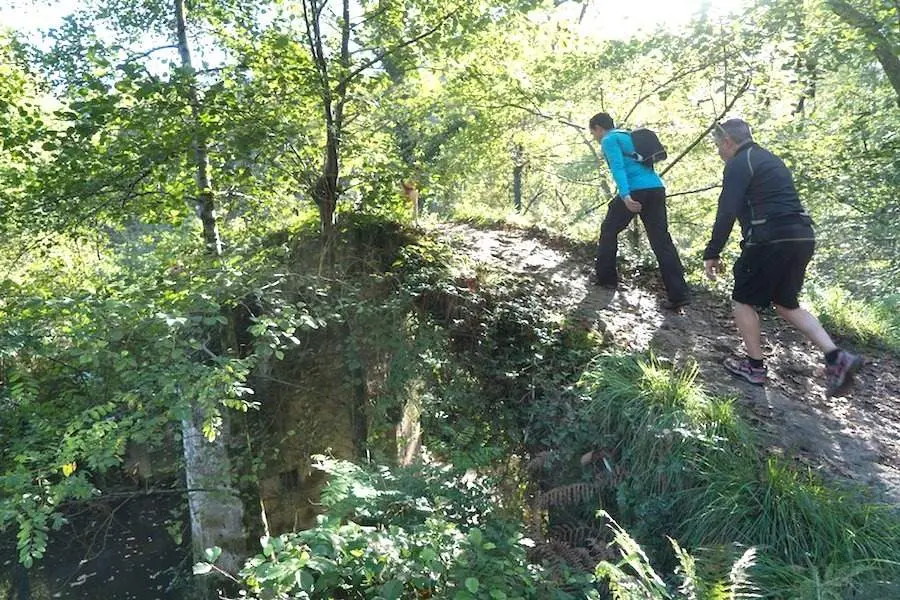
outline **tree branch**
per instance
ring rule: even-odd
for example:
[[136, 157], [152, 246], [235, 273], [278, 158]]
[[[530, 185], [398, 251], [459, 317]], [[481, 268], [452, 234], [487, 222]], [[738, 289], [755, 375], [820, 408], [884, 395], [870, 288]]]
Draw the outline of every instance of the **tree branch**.
[[533, 194], [531, 198], [523, 209], [522, 214], [526, 214], [531, 207], [545, 192], [545, 190], [541, 189], [534, 194]]
[[488, 105], [488, 108], [513, 108], [521, 110], [545, 120], [554, 121], [580, 131], [584, 130], [584, 127], [565, 118], [557, 115], [553, 115], [545, 113], [538, 108], [534, 108], [511, 102], [501, 104], [493, 105]]
[[[740, 97], [749, 89], [751, 79], [747, 78], [744, 81], [738, 91], [731, 100], [715, 118], [711, 124], [687, 147], [660, 173], [661, 178], [663, 176], [682, 159], [708, 135], [724, 115], [728, 113]], [[592, 213], [598, 208], [604, 204], [601, 202], [584, 210], [577, 215], [573, 222], [576, 222], [588, 215]], [[679, 193], [667, 195], [669, 197], [691, 193], [695, 193], [708, 190], [719, 186], [714, 186], [706, 188]], [[611, 196], [611, 192], [606, 195]]]
[[[349, 48], [350, 36], [350, 15], [349, 0], [342, 0], [341, 44], [340, 49], [340, 65], [343, 74], [349, 70], [350, 64], [350, 52]], [[337, 103], [335, 109], [335, 128], [339, 136], [342, 131], [344, 107], [347, 99], [347, 86], [350, 80], [343, 77], [336, 88]]]
[[378, 53], [371, 59], [363, 63], [355, 69], [349, 72], [338, 84], [346, 86], [356, 77], [365, 70], [381, 61], [386, 57], [401, 49], [410, 46], [435, 33], [444, 23], [461, 10], [464, 4], [460, 4], [455, 8], [441, 17], [434, 26], [411, 38], [402, 42], [391, 48]]
[[351, 29], [355, 31], [358, 28], [366, 24], [370, 21], [379, 17], [383, 14], [388, 12], [391, 7], [390, 3], [385, 2], [377, 9], [366, 13], [360, 20], [355, 22], [350, 25]]
[[827, 4], [836, 15], [847, 24], [861, 32], [869, 43], [874, 47], [873, 51], [898, 97], [898, 103], [900, 103], [900, 60], [897, 50], [881, 31], [880, 25], [874, 18], [859, 11], [856, 7], [843, 0], [827, 0]]
[[115, 492], [105, 493], [87, 498], [81, 499], [72, 499], [66, 500], [60, 504], [64, 506], [82, 504], [91, 504], [118, 498], [123, 498], [127, 500], [142, 497], [165, 495], [184, 495], [192, 493], [217, 493], [221, 492], [223, 488], [149, 488], [144, 490], [139, 490], [124, 492]]
[[667, 194], [667, 199], [678, 196], [687, 195], [704, 192], [721, 187], [721, 184], [714, 184], [701, 188], [699, 188], [686, 191]]
[[321, 53], [322, 48], [321, 43], [320, 31], [317, 19], [310, 20], [309, 12], [319, 12], [315, 10], [315, 0], [303, 0], [302, 4], [304, 21], [307, 33], [306, 40], [308, 43], [310, 52], [323, 89], [327, 91], [329, 87], [328, 81], [327, 68], [324, 57]]
[[659, 84], [644, 95], [640, 95], [632, 107], [621, 121], [623, 123], [628, 123], [633, 113], [641, 103], [657, 94], [667, 87], [683, 78], [701, 71], [710, 67], [712, 63], [705, 64], [689, 68], [673, 75], [668, 79]]
[[572, 184], [590, 187], [595, 187], [598, 185], [597, 180], [581, 180], [568, 177], [561, 175], [558, 173], [545, 169], [540, 168], [536, 166], [532, 166], [530, 170], [552, 176], [561, 181]]
[[146, 57], [158, 51], [168, 49], [178, 48], [178, 44], [170, 44], [162, 46], [156, 47], [141, 53], [132, 55], [127, 58], [121, 63], [117, 66], [121, 68], [128, 63], [136, 61]]
[[[602, 165], [602, 160], [597, 150], [594, 145], [584, 132], [584, 127], [565, 118], [559, 116], [547, 115], [537, 107], [529, 107], [514, 103], [505, 103], [500, 107], [508, 107], [517, 108], [538, 117], [548, 120], [552, 120], [573, 128], [578, 131], [582, 141], [590, 150], [598, 166]], [[600, 179], [600, 185], [602, 192], [609, 196], [613, 195], [608, 183], [605, 179]]]
[[750, 79], [746, 78], [731, 100], [715, 118], [709, 126], [687, 147], [660, 172], [661, 177], [667, 173], [695, 147], [709, 134], [718, 123], [721, 118], [729, 112], [734, 105], [750, 87]]

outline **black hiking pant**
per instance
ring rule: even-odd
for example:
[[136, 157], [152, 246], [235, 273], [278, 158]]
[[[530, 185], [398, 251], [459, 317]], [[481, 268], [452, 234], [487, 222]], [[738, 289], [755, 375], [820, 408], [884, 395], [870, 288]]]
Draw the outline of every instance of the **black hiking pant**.
[[631, 191], [631, 198], [643, 205], [640, 213], [632, 213], [618, 196], [610, 202], [606, 216], [602, 224], [595, 265], [597, 281], [598, 285], [613, 286], [618, 282], [616, 262], [618, 236], [628, 225], [637, 214], [642, 221], [651, 247], [657, 259], [669, 300], [675, 302], [689, 298], [689, 291], [684, 278], [684, 269], [668, 230], [665, 188], [653, 188]]

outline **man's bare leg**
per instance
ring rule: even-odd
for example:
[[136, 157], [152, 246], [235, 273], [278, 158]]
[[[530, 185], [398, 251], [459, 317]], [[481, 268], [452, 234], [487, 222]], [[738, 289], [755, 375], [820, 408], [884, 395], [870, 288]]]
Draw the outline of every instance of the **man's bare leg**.
[[790, 323], [799, 330], [812, 342], [822, 350], [826, 354], [837, 349], [837, 347], [816, 317], [803, 308], [789, 309], [775, 304], [775, 308], [778, 315]]
[[746, 353], [749, 358], [756, 360], [763, 360], [763, 355], [761, 345], [761, 338], [759, 318], [757, 312], [752, 306], [734, 301], [733, 304], [733, 313], [735, 321], [744, 343]]

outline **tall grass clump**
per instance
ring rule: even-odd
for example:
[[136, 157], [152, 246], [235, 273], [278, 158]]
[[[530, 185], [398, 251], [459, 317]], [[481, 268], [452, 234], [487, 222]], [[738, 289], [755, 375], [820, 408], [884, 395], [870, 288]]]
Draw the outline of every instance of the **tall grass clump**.
[[900, 597], [884, 591], [900, 579], [900, 516], [885, 506], [866, 502], [854, 490], [825, 482], [820, 476], [786, 458], [772, 456], [758, 444], [730, 401], [708, 396], [696, 382], [697, 367], [671, 368], [652, 358], [617, 356], [597, 358], [580, 380], [583, 418], [589, 420], [604, 447], [616, 447], [617, 471], [625, 474], [616, 485], [617, 520], [645, 544], [651, 557], [662, 562], [664, 571], [676, 566], [676, 557], [663, 541], [668, 535], [690, 549], [729, 547], [734, 544], [758, 549], [760, 559], [752, 574], [762, 596], [773, 598], [825, 598], [832, 594], [863, 593], [866, 598]]
[[709, 398], [696, 382], [697, 368], [693, 365], [674, 372], [655, 359], [637, 360], [631, 357], [604, 357], [597, 360], [583, 375], [580, 385], [587, 398], [582, 411], [606, 447], [616, 447], [621, 462], [627, 469], [626, 489], [635, 491], [638, 497], [672, 492], [693, 487], [696, 482], [696, 474], [692, 464], [696, 456], [714, 452], [725, 439], [746, 440], [749, 434], [737, 417], [731, 401]]
[[813, 288], [809, 295], [814, 308], [825, 328], [856, 343], [889, 349], [895, 352], [900, 352], [900, 317], [897, 310], [886, 305], [876, 304], [854, 298], [848, 291], [839, 287]]

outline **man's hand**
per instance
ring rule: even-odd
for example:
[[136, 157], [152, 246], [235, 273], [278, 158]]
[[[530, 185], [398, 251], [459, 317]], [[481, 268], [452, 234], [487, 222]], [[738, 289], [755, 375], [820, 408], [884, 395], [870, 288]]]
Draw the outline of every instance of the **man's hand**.
[[626, 195], [623, 199], [623, 201], [630, 212], [637, 213], [641, 212], [642, 206], [640, 203], [632, 199], [630, 195]]
[[707, 278], [714, 281], [722, 270], [721, 260], [718, 258], [704, 260], [704, 267]]

